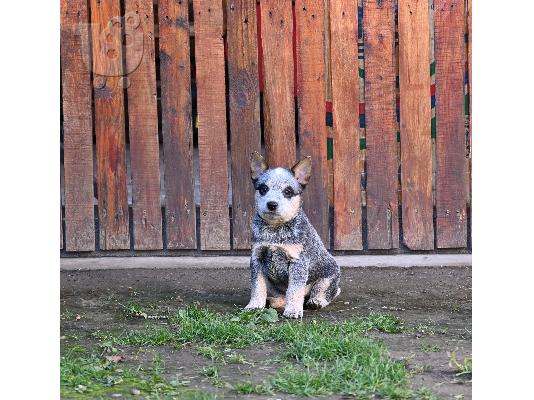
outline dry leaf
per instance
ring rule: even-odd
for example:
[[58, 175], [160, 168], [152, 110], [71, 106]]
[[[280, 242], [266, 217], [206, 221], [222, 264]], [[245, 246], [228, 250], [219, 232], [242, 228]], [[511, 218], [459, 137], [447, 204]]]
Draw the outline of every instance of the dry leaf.
[[116, 363], [125, 361], [126, 359], [127, 358], [123, 355], [112, 355], [108, 356], [104, 356], [106, 357], [104, 358], [110, 362]]

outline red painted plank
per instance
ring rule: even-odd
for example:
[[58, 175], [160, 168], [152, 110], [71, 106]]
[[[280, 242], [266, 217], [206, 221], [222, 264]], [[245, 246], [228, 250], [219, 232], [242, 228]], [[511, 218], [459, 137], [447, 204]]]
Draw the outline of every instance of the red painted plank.
[[401, 162], [402, 207], [403, 235], [406, 246], [413, 250], [428, 250], [434, 248], [432, 183], [432, 168], [431, 121], [430, 78], [429, 18], [428, 0], [399, 0], [398, 5], [400, 104]]
[[228, 202], [227, 136], [226, 127], [225, 78], [223, 32], [223, 10], [221, 1], [211, 0], [194, 0], [196, 71], [198, 122], [199, 163], [200, 167], [201, 227], [201, 249], [206, 250], [221, 250], [230, 249], [230, 230]]
[[258, 59], [256, 13], [256, 0], [228, 0], [227, 5], [227, 31], [230, 115], [232, 159], [232, 190], [233, 248], [238, 249], [250, 249], [251, 229], [251, 224], [254, 211], [254, 192], [252, 188], [249, 169], [251, 155], [253, 151], [260, 151], [261, 145], [260, 112], [258, 74]]
[[333, 130], [333, 167], [334, 219], [334, 248], [341, 250], [362, 249], [362, 234], [361, 223], [362, 214], [361, 203], [359, 162], [360, 158], [359, 141], [359, 88], [358, 65], [358, 12], [357, 3], [350, 0], [330, 1], [331, 63]]
[[149, 250], [162, 249], [162, 227], [160, 197], [160, 184], [157, 101], [154, 37], [154, 21], [152, 0], [125, 0], [126, 67], [128, 72], [127, 83], [129, 130], [132, 181], [134, 244], [135, 250]]
[[125, 128], [124, 111], [122, 50], [121, 39], [120, 4], [119, 0], [111, 0], [103, 2], [99, 0], [91, 0], [93, 75], [96, 143], [97, 148], [98, 198], [99, 212], [100, 248], [104, 250], [121, 249], [126, 249], [130, 248], [126, 176], [125, 147]]
[[396, 67], [394, 49], [395, 39], [394, 0], [379, 1], [373, 0], [363, 0], [363, 27], [365, 50], [365, 116], [366, 120], [367, 212], [368, 245], [370, 249], [390, 249], [399, 247], [398, 205], [397, 196], [397, 179], [396, 104], [395, 83]]
[[266, 159], [269, 165], [273, 167], [281, 166], [290, 167], [296, 162], [294, 97], [293, 25], [291, 2], [286, 0], [268, 0], [262, 2], [261, 13], [261, 30], [263, 57], [264, 95], [264, 129], [266, 152]]
[[166, 199], [166, 229], [167, 249], [196, 249], [196, 209], [194, 201], [194, 182], [192, 152], [193, 148], [192, 115], [191, 81], [188, 8], [188, 1], [160, 0], [158, 8], [159, 20], [159, 44], [161, 92], [162, 131], [165, 171], [164, 175]]
[[92, 138], [93, 131], [92, 108], [92, 93], [89, 61], [90, 57], [87, 2], [79, 0], [61, 0], [61, 56], [63, 116], [64, 152], [65, 228], [65, 250], [70, 251], [94, 251], [95, 243], [93, 191], [93, 161]]
[[464, 92], [464, 78], [466, 57], [465, 38], [465, 22], [464, 1], [456, 0], [435, 0], [434, 6], [435, 14], [435, 29], [436, 101], [436, 165], [437, 169], [436, 198], [437, 226], [436, 225], [437, 243], [438, 248], [450, 248], [467, 247], [467, 171], [464, 106], [465, 99]]
[[328, 169], [326, 155], [327, 133], [325, 121], [325, 94], [324, 31], [325, 7], [324, 2], [320, 2], [308, 0], [296, 0], [295, 5], [295, 12], [297, 29], [296, 34], [297, 69], [298, 89], [297, 97], [298, 109], [298, 125], [301, 156], [311, 155], [313, 164], [313, 172], [309, 183], [303, 195], [304, 208], [312, 224], [316, 229], [324, 244], [329, 248], [329, 216], [328, 193]]

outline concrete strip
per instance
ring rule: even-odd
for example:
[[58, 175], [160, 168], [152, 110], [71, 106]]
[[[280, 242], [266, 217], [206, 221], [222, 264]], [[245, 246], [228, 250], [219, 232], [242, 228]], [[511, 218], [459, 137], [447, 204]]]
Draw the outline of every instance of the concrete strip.
[[[137, 268], [156, 269], [173, 269], [177, 268], [188, 269], [206, 268], [213, 269], [244, 269], [249, 267], [249, 257], [241, 256], [235, 256], [193, 257], [186, 256], [182, 257], [112, 257], [90, 258], [62, 258], [59, 263], [62, 271], [85, 270], [120, 269], [133, 269]], [[336, 260], [341, 267], [411, 267], [424, 266], [429, 267], [452, 266], [472, 266], [472, 254], [402, 254], [400, 255], [372, 255], [336, 256]]]

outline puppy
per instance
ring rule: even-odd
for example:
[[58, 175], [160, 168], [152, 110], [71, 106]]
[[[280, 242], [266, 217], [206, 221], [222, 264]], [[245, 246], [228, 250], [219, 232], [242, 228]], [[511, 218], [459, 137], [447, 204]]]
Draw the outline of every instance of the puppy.
[[251, 175], [255, 190], [255, 213], [252, 226], [252, 251], [250, 264], [251, 278], [251, 298], [245, 309], [264, 308], [268, 299], [270, 307], [284, 309], [283, 315], [288, 318], [301, 318], [303, 314], [304, 302], [308, 308], [315, 309], [325, 307], [339, 294], [340, 269], [333, 257], [328, 253], [316, 231], [309, 221], [302, 208], [302, 193], [308, 183], [311, 173], [311, 158], [307, 157], [298, 162], [291, 170], [283, 168], [270, 169], [259, 153], [255, 152], [251, 158]]

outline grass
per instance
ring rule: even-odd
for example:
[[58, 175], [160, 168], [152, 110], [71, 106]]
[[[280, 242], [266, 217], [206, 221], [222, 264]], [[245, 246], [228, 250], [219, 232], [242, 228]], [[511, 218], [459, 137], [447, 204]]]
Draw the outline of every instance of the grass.
[[[262, 383], [240, 382], [233, 386], [238, 393], [272, 394], [278, 392], [303, 396], [314, 396], [334, 394], [349, 395], [365, 398], [372, 396], [394, 399], [410, 399], [423, 398], [409, 388], [410, 373], [403, 363], [390, 358], [386, 349], [381, 342], [368, 336], [369, 331], [396, 333], [403, 331], [403, 322], [396, 316], [374, 312], [366, 317], [358, 317], [342, 322], [316, 321], [289, 321], [279, 322], [277, 312], [271, 309], [225, 313], [216, 313], [206, 308], [187, 306], [168, 318], [168, 325], [149, 325], [143, 329], [124, 332], [118, 335], [99, 332], [95, 335], [104, 351], [112, 352], [121, 346], [154, 346], [169, 345], [177, 347], [193, 344], [197, 352], [210, 360], [212, 364], [199, 370], [216, 387], [224, 386], [220, 373], [220, 366], [230, 363], [246, 363], [245, 358], [231, 350], [244, 348], [268, 342], [281, 344], [282, 352], [280, 359], [282, 367]], [[162, 378], [160, 366], [154, 365], [149, 376], [142, 379], [146, 384], [142, 390], [147, 393], [172, 393], [176, 388]], [[97, 375], [87, 381], [62, 380], [62, 385], [73, 390], [78, 383], [89, 389], [103, 380], [98, 374], [109, 376], [117, 375], [114, 365], [101, 365]], [[122, 380], [112, 385], [134, 384], [139, 377], [124, 367], [119, 375]], [[83, 370], [68, 369], [66, 364], [62, 369], [70, 371], [67, 376], [85, 376]]]

